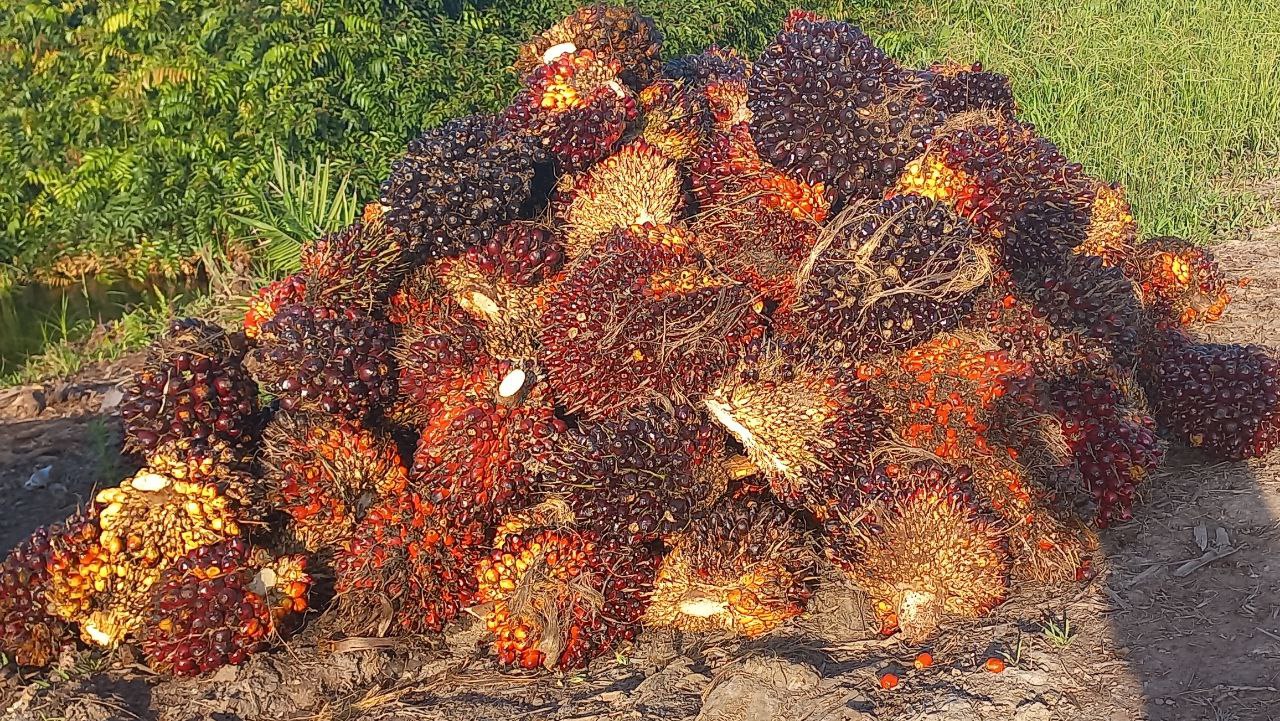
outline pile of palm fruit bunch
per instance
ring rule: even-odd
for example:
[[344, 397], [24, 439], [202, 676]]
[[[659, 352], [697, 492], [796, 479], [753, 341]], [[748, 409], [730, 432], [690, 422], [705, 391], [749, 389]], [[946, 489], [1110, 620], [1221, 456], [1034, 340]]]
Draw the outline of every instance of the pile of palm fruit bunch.
[[1264, 456], [1280, 442], [1280, 363], [1269, 349], [1198, 341], [1196, 328], [1222, 315], [1228, 282], [1209, 252], [1176, 238], [1142, 238], [1122, 188], [1091, 177], [1019, 116], [1009, 80], [975, 65], [902, 66], [853, 25], [795, 11], [756, 61], [723, 47], [663, 61], [661, 34], [650, 20], [620, 7], [594, 6], [577, 11], [519, 48], [521, 88], [505, 110], [451, 120], [413, 140], [357, 223], [305, 245], [299, 271], [258, 291], [239, 330], [180, 320], [155, 344], [122, 405], [128, 445], [146, 465], [63, 523], [37, 531], [0, 566], [0, 647], [23, 665], [42, 666], [79, 640], [104, 648], [133, 643], [159, 672], [202, 674], [287, 638], [313, 610], [328, 632], [354, 636], [440, 633], [467, 620], [483, 624], [496, 665], [528, 669], [579, 669], [649, 630], [760, 636], [804, 613], [818, 578], [834, 572], [864, 594], [883, 631], [916, 642], [989, 613], [1027, 582], [1058, 589], [1090, 578], [1096, 530], [1128, 520], [1171, 442], [1229, 461]]

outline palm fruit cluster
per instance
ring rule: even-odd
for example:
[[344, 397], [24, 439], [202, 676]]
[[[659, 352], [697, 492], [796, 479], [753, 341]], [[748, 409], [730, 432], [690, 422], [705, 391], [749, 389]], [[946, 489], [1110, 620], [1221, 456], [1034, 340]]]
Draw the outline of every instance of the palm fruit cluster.
[[652, 628], [755, 636], [775, 632], [806, 611], [813, 578], [842, 574], [885, 628], [914, 643], [986, 614], [1026, 584], [1061, 589], [1090, 575], [1095, 530], [1136, 516], [1170, 442], [1225, 460], [1263, 457], [1280, 442], [1280, 359], [1268, 348], [1207, 342], [1194, 334], [1227, 308], [1227, 279], [1209, 251], [1176, 239], [1143, 237], [1122, 187], [1090, 176], [1020, 116], [1010, 80], [977, 64], [901, 65], [854, 25], [794, 11], [758, 59], [722, 47], [665, 60], [660, 31], [635, 11], [601, 3], [578, 11], [522, 46], [515, 67], [521, 86], [504, 110], [448, 121], [411, 141], [358, 221], [303, 245], [298, 272], [262, 287], [249, 302], [242, 334], [188, 319], [157, 341], [123, 403], [128, 440], [146, 466], [64, 521], [34, 534], [0, 563], [0, 650], [25, 666], [46, 665], [79, 640], [102, 647], [135, 644], [161, 673], [200, 674], [243, 661], [326, 609], [317, 633], [352, 636], [435, 634], [477, 617], [496, 666], [565, 671], [585, 668]]
[[270, 639], [286, 630], [287, 622], [305, 611], [311, 580], [305, 571], [305, 560], [298, 555], [272, 559], [267, 552], [253, 548], [243, 539], [236, 539], [192, 550], [164, 572], [155, 591], [140, 644], [149, 665], [157, 671], [182, 676], [197, 675], [223, 666], [243, 663], [249, 655], [266, 647]]

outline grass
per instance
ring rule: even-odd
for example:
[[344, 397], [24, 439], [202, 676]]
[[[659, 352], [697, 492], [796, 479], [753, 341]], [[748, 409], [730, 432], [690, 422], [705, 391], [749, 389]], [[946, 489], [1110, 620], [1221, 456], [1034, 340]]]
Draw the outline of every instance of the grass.
[[916, 0], [887, 12], [851, 15], [896, 56], [917, 64], [939, 59], [974, 60], [1011, 77], [1024, 116], [1093, 174], [1126, 185], [1143, 229], [1148, 235], [1177, 234], [1203, 242], [1251, 225], [1280, 221], [1280, 211], [1265, 208], [1253, 189], [1259, 180], [1280, 176], [1280, 16], [1271, 0], [987, 0]]
[[1042, 634], [1052, 647], [1059, 649], [1064, 649], [1071, 645], [1077, 633], [1077, 629], [1073, 627], [1064, 610], [1060, 616], [1048, 615], [1041, 621], [1041, 628]]

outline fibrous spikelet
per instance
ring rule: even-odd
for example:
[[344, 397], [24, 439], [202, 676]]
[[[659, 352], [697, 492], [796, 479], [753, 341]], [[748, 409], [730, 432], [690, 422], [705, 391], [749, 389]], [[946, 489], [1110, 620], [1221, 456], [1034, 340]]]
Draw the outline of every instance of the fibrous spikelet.
[[164, 572], [155, 590], [141, 635], [141, 646], [150, 668], [161, 673], [190, 676], [207, 673], [225, 665], [237, 665], [286, 634], [299, 614], [307, 610], [311, 578], [305, 571], [305, 559], [301, 556], [272, 557], [265, 550], [253, 548], [242, 538], [194, 550]]
[[708, 102], [695, 90], [689, 87], [681, 80], [659, 79], [641, 91], [638, 98], [640, 118], [638, 125], [640, 138], [674, 161], [685, 162], [692, 160], [704, 138], [712, 128], [712, 115], [708, 108]]
[[1115, 183], [1106, 183], [1094, 181], [1093, 186], [1094, 194], [1087, 231], [1084, 241], [1073, 249], [1075, 253], [1099, 257], [1106, 266], [1123, 266], [1128, 262], [1137, 242], [1138, 227], [1123, 187]]
[[407, 237], [393, 231], [379, 219], [372, 222], [358, 221], [344, 229], [324, 235], [303, 245], [300, 252], [300, 262], [305, 281], [305, 296], [313, 304], [340, 306], [354, 305], [367, 310], [386, 301], [409, 268]]
[[636, 141], [628, 144], [583, 175], [576, 183], [563, 217], [568, 255], [572, 258], [581, 257], [603, 236], [617, 229], [624, 229], [634, 225], [670, 225], [676, 220], [682, 201], [681, 177], [676, 163], [656, 147], [644, 141]]
[[[853, 582], [865, 590], [885, 630], [899, 629], [909, 642], [917, 643], [928, 638], [945, 621], [980, 618], [1002, 602], [1008, 593], [1010, 561], [1001, 531], [978, 509], [973, 507], [963, 487], [954, 483], [951, 469], [930, 466], [899, 469], [893, 476], [898, 489], [882, 504], [875, 507], [845, 555], [835, 546], [836, 558]], [[845, 517], [835, 515], [830, 523], [847, 524]]]
[[351, 533], [359, 519], [361, 510], [383, 495], [402, 492], [407, 484], [407, 475], [394, 442], [356, 422], [320, 415], [278, 413], [268, 425], [264, 434], [262, 461], [271, 506], [289, 516], [288, 534], [310, 551], [334, 547]]
[[844, 486], [857, 483], [874, 448], [884, 440], [886, 421], [881, 416], [882, 404], [863, 381], [831, 364], [812, 357], [814, 348], [800, 344], [788, 347], [778, 345], [768, 348], [760, 360], [743, 365], [717, 383], [703, 401], [712, 418], [731, 432], [769, 483], [774, 496], [789, 507], [814, 508], [825, 506]]
[[767, 632], [803, 611], [810, 595], [808, 584], [815, 561], [800, 520], [763, 497], [747, 497], [721, 503], [693, 521], [689, 528], [675, 537], [661, 562], [650, 603], [644, 619], [646, 626], [671, 628], [696, 632], [719, 630], [753, 638]]
[[662, 67], [661, 52], [663, 37], [651, 19], [631, 9], [602, 3], [582, 7], [519, 47], [515, 70], [522, 75], [530, 73], [543, 64], [552, 62], [563, 54], [589, 49], [603, 57], [615, 59], [623, 69], [622, 78], [634, 89], [641, 89], [657, 76]]

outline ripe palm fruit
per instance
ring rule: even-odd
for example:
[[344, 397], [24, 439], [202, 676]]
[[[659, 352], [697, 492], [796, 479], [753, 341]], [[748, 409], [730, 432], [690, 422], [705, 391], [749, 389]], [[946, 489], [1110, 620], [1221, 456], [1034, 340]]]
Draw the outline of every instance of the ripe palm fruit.
[[1052, 143], [1037, 134], [1033, 128], [987, 111], [978, 111], [957, 117], [933, 137], [924, 154], [909, 162], [889, 194], [911, 193], [940, 200], [994, 241], [1006, 268], [1040, 270], [1054, 265], [1085, 240], [1095, 192], [1079, 164], [1068, 161]]
[[[836, 528], [838, 532], [850, 535], [849, 543], [830, 546], [834, 559], [855, 583], [868, 593], [873, 608], [885, 631], [900, 630], [909, 643], [918, 643], [928, 638], [945, 620], [981, 618], [1004, 600], [1009, 588], [1010, 561], [1002, 531], [973, 503], [962, 482], [955, 479], [955, 470], [928, 463], [899, 469], [893, 480], [898, 488], [880, 505], [876, 506], [862, 528]], [[847, 526], [849, 516], [835, 513], [827, 525]]]
[[674, 161], [685, 162], [692, 160], [704, 138], [711, 130], [712, 117], [708, 109], [708, 103], [694, 90], [688, 87], [682, 81], [659, 79], [641, 91], [638, 97], [640, 118], [639, 123], [639, 137]]
[[812, 17], [794, 16], [752, 67], [748, 105], [752, 114], [751, 131], [763, 158], [812, 184], [825, 183], [839, 204], [852, 199], [879, 197], [901, 172], [907, 160], [923, 151], [935, 126], [943, 121], [940, 113], [916, 102], [916, 81], [912, 73], [900, 67], [855, 26]]
[[651, 547], [612, 539], [601, 539], [595, 533], [564, 526], [534, 527], [504, 536], [502, 543], [476, 565], [479, 611], [488, 631], [494, 636], [494, 652], [500, 665], [526, 668], [570, 670], [587, 667], [591, 660], [636, 637], [655, 577], [658, 555]]
[[361, 220], [342, 230], [327, 234], [301, 246], [300, 264], [306, 279], [306, 294], [309, 301], [316, 304], [340, 307], [352, 305], [368, 310], [376, 304], [385, 303], [407, 271], [408, 259], [405, 239], [378, 220], [368, 223]]
[[687, 530], [677, 535], [660, 565], [651, 601], [644, 619], [646, 626], [665, 627], [694, 632], [721, 630], [748, 637], [760, 636], [802, 612], [810, 595], [808, 580], [814, 573], [815, 559], [806, 539], [803, 522], [763, 497], [747, 497], [718, 505], [694, 520]]
[[522, 216], [536, 193], [534, 186], [536, 170], [545, 160], [543, 152], [527, 138], [511, 132], [497, 117], [477, 115], [454, 119], [410, 142], [406, 155], [393, 162], [388, 179], [382, 185], [380, 202], [386, 208], [381, 220], [394, 237], [403, 238], [415, 255], [429, 260], [454, 255], [490, 241], [496, 228]]
[[105, 592], [114, 575], [114, 568], [106, 561], [106, 552], [100, 542], [101, 531], [98, 526], [94, 508], [90, 507], [87, 511], [74, 514], [61, 523], [51, 528], [49, 537], [50, 553], [46, 566], [49, 574], [45, 603], [48, 611], [61, 620], [74, 623], [82, 621], [91, 608], [97, 595]]
[[521, 75], [527, 75], [543, 64], [552, 62], [563, 54], [589, 49], [602, 57], [616, 60], [624, 70], [622, 80], [637, 91], [657, 77], [662, 67], [661, 52], [663, 37], [652, 20], [628, 8], [600, 3], [580, 8], [551, 27], [520, 46], [514, 69]]
[[1142, 310], [1133, 285], [1118, 268], [1106, 267], [1101, 258], [1090, 256], [1072, 256], [1055, 271], [1024, 278], [1022, 282], [1031, 303], [1040, 311], [1047, 322], [1055, 328], [1074, 332], [1100, 346], [1114, 363], [1122, 367], [1132, 367], [1137, 359], [1140, 329], [1144, 327]]
[[729, 472], [725, 465], [725, 435], [716, 425], [685, 404], [669, 408], [653, 402], [630, 415], [607, 421], [584, 421], [559, 436], [560, 445], [543, 479], [542, 493], [564, 499], [577, 519], [578, 527], [608, 537], [621, 536], [637, 544], [673, 534], [685, 527], [695, 512], [718, 499], [729, 482]]
[[1125, 273], [1139, 289], [1145, 306], [1157, 322], [1189, 325], [1214, 322], [1220, 318], [1231, 299], [1226, 290], [1226, 278], [1211, 252], [1177, 237], [1160, 237], [1144, 241], [1134, 249], [1125, 268]]
[[478, 559], [487, 549], [460, 545], [443, 519], [437, 517], [435, 506], [417, 493], [406, 492], [389, 495], [368, 509], [351, 536], [334, 553], [335, 586], [340, 617], [345, 631], [358, 635], [373, 634], [382, 635], [391, 629], [410, 634], [440, 631], [474, 600], [476, 582], [472, 572]]
[[1263, 457], [1280, 444], [1280, 364], [1272, 351], [1253, 345], [1198, 343], [1176, 333], [1166, 339], [1147, 367], [1144, 382], [1159, 425], [1179, 441], [1219, 459], [1234, 460]]
[[[426, 425], [435, 414], [437, 404], [453, 390], [464, 387], [477, 371], [497, 361], [485, 350], [485, 338], [477, 321], [440, 288], [411, 300], [403, 293], [397, 297], [405, 310], [394, 350], [399, 374], [399, 397], [387, 411], [389, 418], [416, 428]], [[393, 311], [393, 321], [399, 311]]]
[[142, 370], [137, 373], [122, 402], [121, 411], [125, 426], [126, 444], [130, 449], [150, 455], [162, 447], [193, 441], [205, 446], [227, 445], [240, 448], [252, 444], [258, 432], [258, 387], [243, 366], [247, 343], [241, 333], [227, 333], [216, 325], [196, 319], [179, 319], [171, 323], [164, 338], [150, 348]]
[[695, 240], [687, 231], [665, 226], [635, 226], [610, 234], [576, 265], [548, 298], [541, 335], [542, 359], [558, 403], [590, 419], [604, 419], [641, 406], [657, 395], [674, 398], [698, 398], [721, 375], [758, 345], [764, 332], [763, 319], [753, 307], [754, 297], [749, 289], [711, 272], [693, 249]]
[[1120, 386], [1110, 379], [1097, 377], [1063, 379], [1050, 386], [1050, 405], [1060, 422], [1062, 437], [1070, 451], [1094, 510], [1094, 523], [1099, 527], [1106, 527], [1116, 521], [1126, 521], [1132, 518], [1132, 508], [1137, 488], [1163, 460], [1164, 448], [1155, 433], [1155, 422], [1133, 401], [1126, 398]]
[[714, 419], [732, 433], [768, 482], [774, 496], [791, 508], [817, 508], [825, 506], [832, 496], [860, 480], [872, 450], [884, 440], [886, 420], [881, 417], [881, 403], [863, 381], [827, 362], [806, 359], [808, 348], [773, 346], [757, 361], [742, 365], [717, 383], [702, 401]]
[[253, 299], [249, 303], [243, 323], [243, 333], [251, 340], [256, 340], [261, 332], [261, 326], [273, 317], [280, 308], [286, 305], [301, 302], [306, 298], [306, 283], [303, 273], [297, 273], [269, 283], [258, 290]]
[[73, 635], [64, 621], [50, 614], [46, 608], [46, 592], [50, 579], [49, 562], [53, 553], [51, 538], [61, 533], [63, 528], [56, 526], [52, 528], [42, 527], [11, 550], [0, 565], [0, 651], [9, 656], [20, 666], [42, 667], [52, 662], [62, 650], [73, 645]]
[[680, 57], [668, 62], [664, 67], [664, 74], [671, 79], [683, 82], [691, 90], [698, 95], [709, 114], [712, 128], [721, 133], [726, 133], [749, 122], [751, 115], [748, 106], [748, 91], [747, 80], [751, 64], [734, 49], [712, 46], [700, 54]]
[[634, 225], [670, 225], [677, 219], [682, 203], [682, 179], [676, 163], [655, 146], [640, 140], [628, 144], [589, 170], [576, 182], [563, 216], [568, 254], [571, 258], [580, 258], [603, 236], [616, 229], [624, 229]]
[[1075, 253], [1099, 257], [1106, 266], [1123, 266], [1128, 262], [1137, 242], [1138, 226], [1132, 214], [1132, 209], [1125, 196], [1124, 188], [1118, 184], [1094, 181], [1093, 186], [1094, 194], [1086, 236], [1083, 243], [1074, 248]]
[[272, 319], [263, 325], [259, 343], [251, 353], [256, 375], [268, 391], [280, 397], [280, 407], [287, 411], [317, 411], [358, 419], [395, 397], [396, 376], [390, 328], [386, 322], [351, 307], [343, 310], [322, 306], [294, 304], [282, 308]]
[[558, 434], [565, 432], [566, 424], [556, 417], [545, 383], [538, 381], [536, 370], [504, 364], [477, 372], [464, 388], [441, 396], [420, 436], [410, 474], [415, 486], [436, 508], [436, 512], [462, 544], [488, 545], [493, 526], [504, 516], [528, 504], [540, 473], [546, 469]]
[[519, 221], [500, 228], [493, 239], [482, 247], [470, 249], [464, 256], [439, 261], [432, 269], [436, 282], [463, 309], [473, 318], [484, 342], [484, 349], [491, 357], [507, 360], [529, 359], [536, 354], [540, 319], [547, 295], [559, 279], [566, 256], [565, 243], [561, 237], [532, 222]]
[[983, 69], [981, 63], [966, 64], [947, 61], [934, 64], [919, 73], [921, 101], [926, 106], [949, 116], [965, 112], [981, 110], [994, 111], [1012, 118], [1016, 112], [1016, 106], [1010, 81], [1006, 76]]
[[552, 157], [567, 173], [578, 173], [611, 153], [631, 122], [637, 118], [637, 102], [634, 92], [622, 83], [622, 67], [615, 58], [586, 49], [562, 54], [549, 63], [535, 68], [524, 80], [524, 86], [504, 113], [504, 120], [515, 136], [529, 138]]
[[901, 196], [881, 202], [863, 213], [855, 212], [845, 231], [813, 258], [800, 278], [797, 303], [793, 311], [796, 321], [841, 353], [857, 355], [910, 347], [939, 333], [956, 329], [972, 307], [978, 291], [990, 278], [991, 261], [977, 245], [977, 234], [971, 225], [934, 200], [916, 196]]
[[349, 536], [358, 520], [361, 510], [383, 495], [402, 492], [407, 484], [407, 475], [394, 442], [352, 421], [320, 415], [278, 413], [265, 429], [262, 460], [265, 480], [270, 489], [269, 505], [290, 517], [289, 534], [310, 551], [331, 548]]
[[272, 559], [266, 551], [252, 548], [244, 539], [233, 540], [192, 550], [164, 572], [154, 592], [147, 618], [141, 630], [141, 646], [149, 666], [157, 672], [181, 676], [205, 674], [225, 665], [238, 665], [290, 630], [290, 622], [306, 610], [311, 578], [305, 572], [305, 557], [295, 555]]

